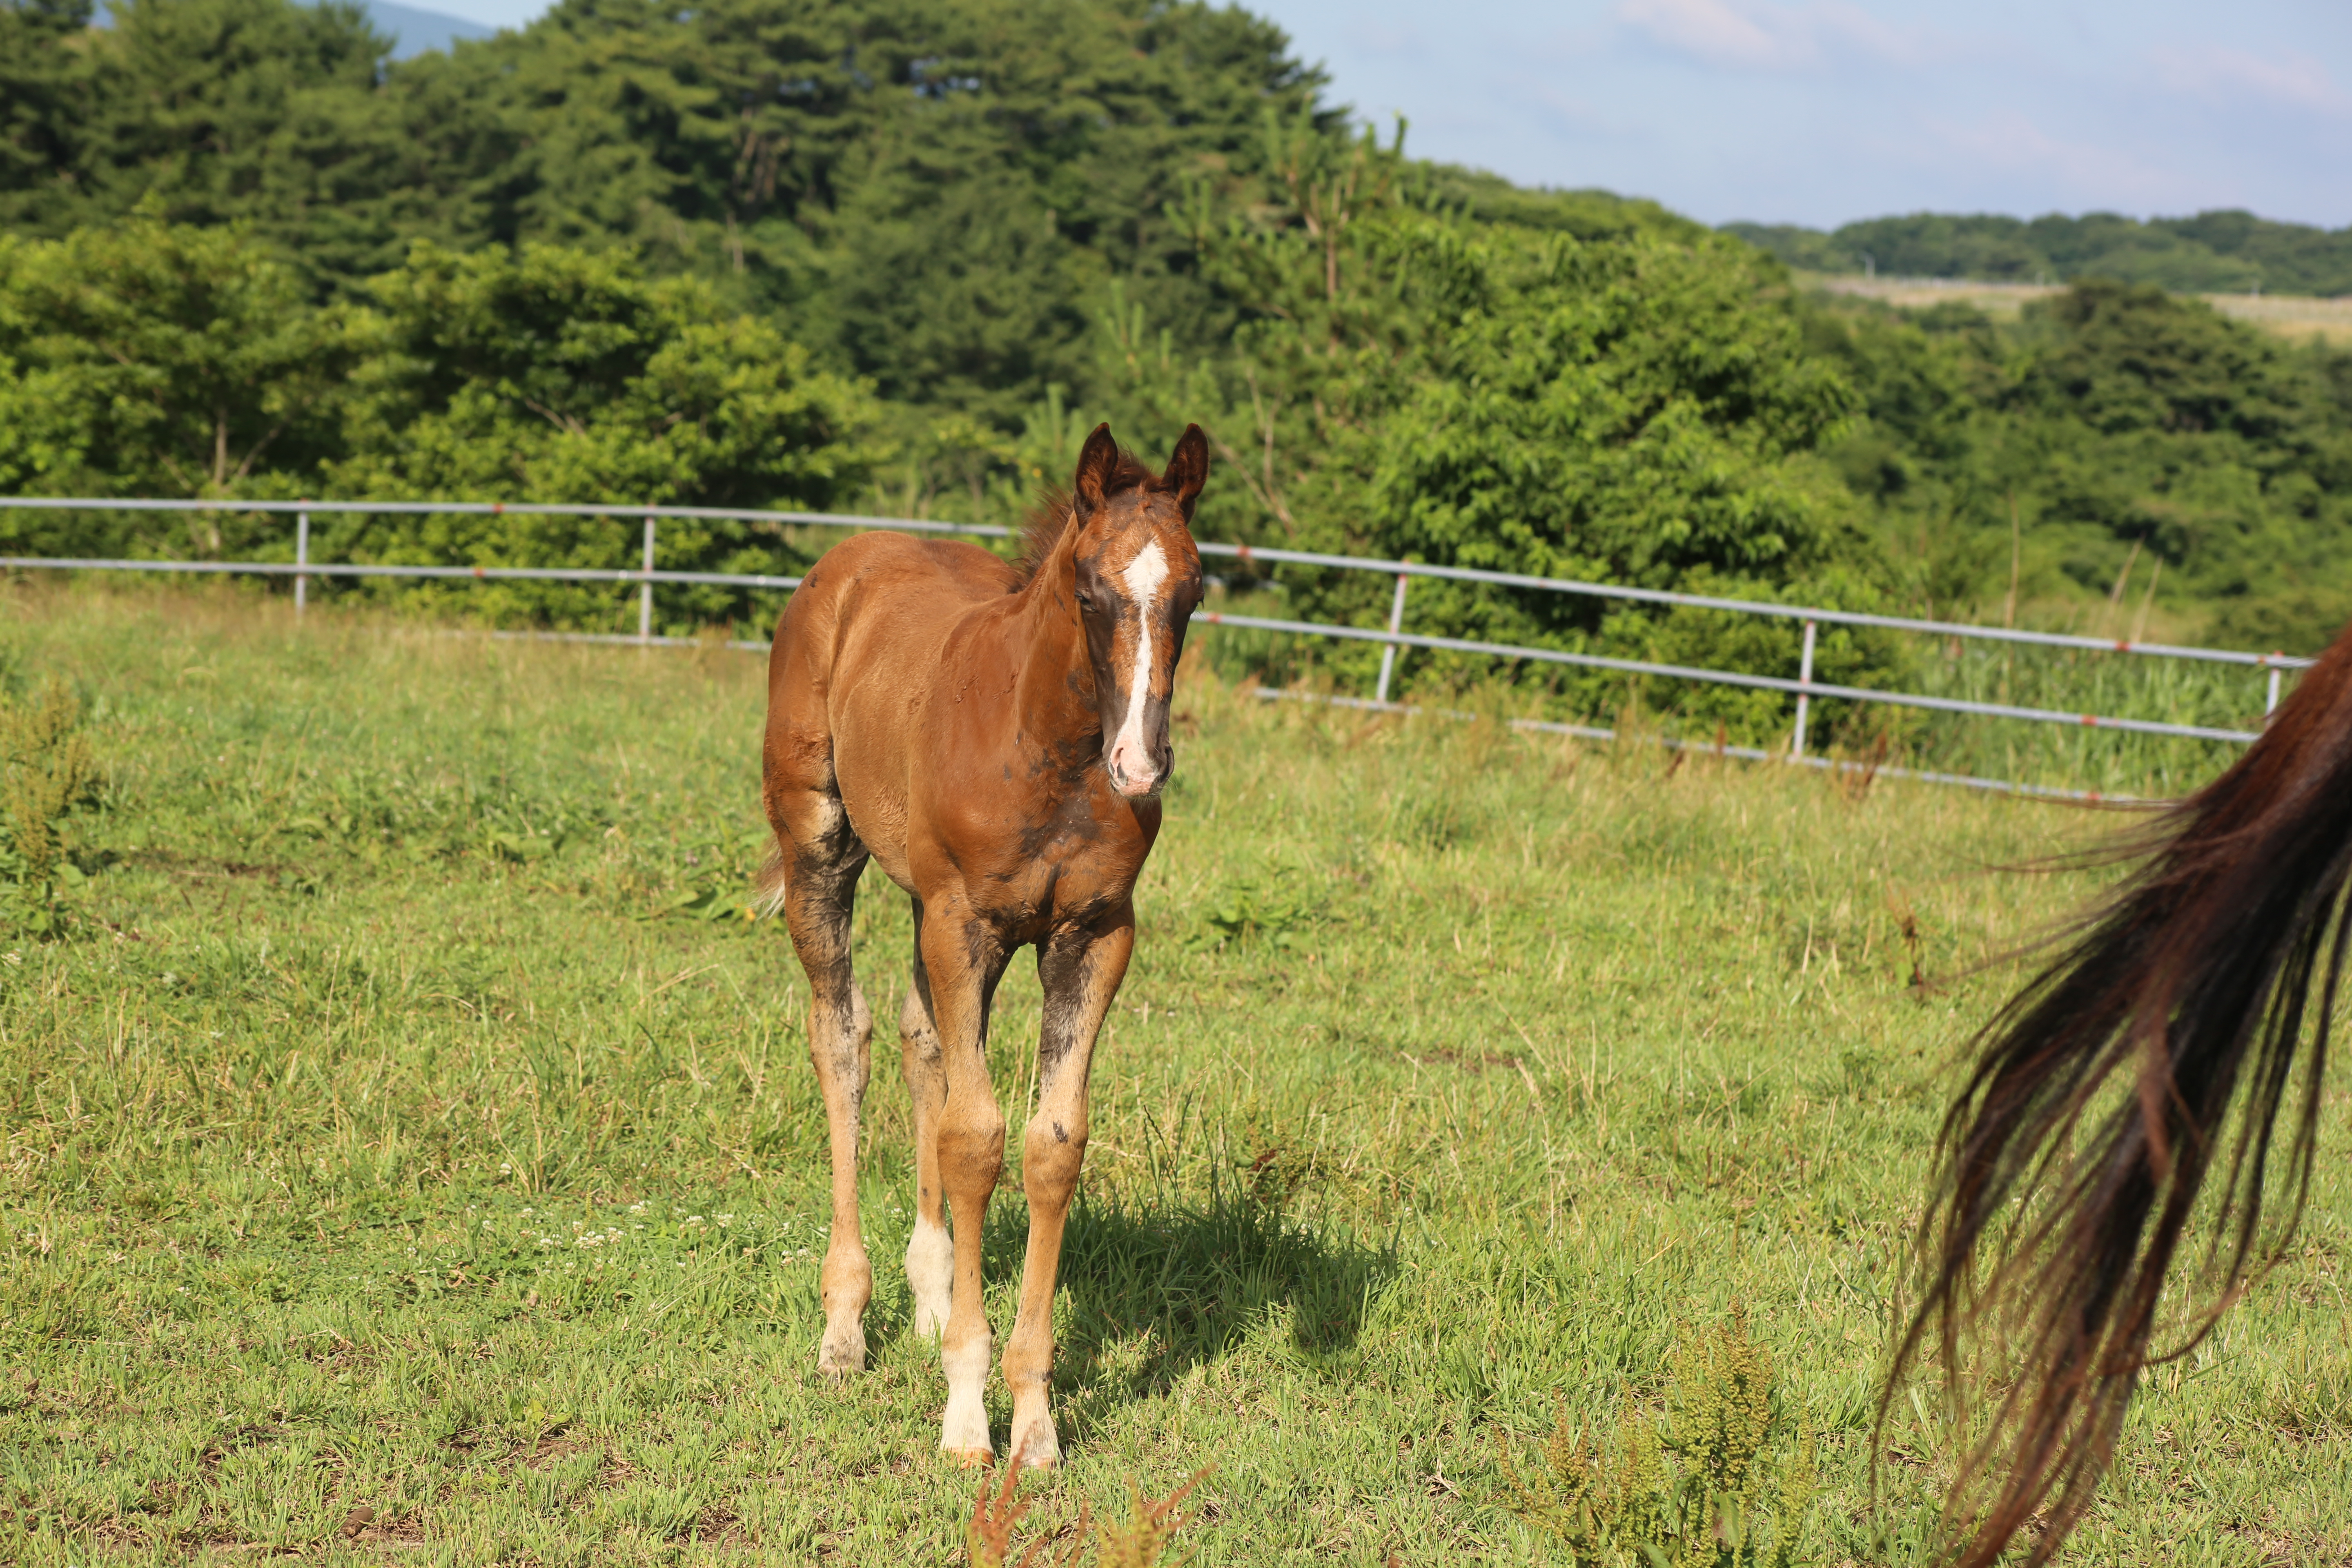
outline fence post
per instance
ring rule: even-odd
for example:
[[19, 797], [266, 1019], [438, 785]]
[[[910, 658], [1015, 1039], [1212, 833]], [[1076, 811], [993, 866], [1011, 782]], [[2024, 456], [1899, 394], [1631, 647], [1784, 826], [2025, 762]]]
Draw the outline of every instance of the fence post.
[[[1382, 704], [1388, 701], [1391, 678], [1399, 645], [1391, 642], [1384, 644], [1375, 700]], [[1408, 574], [1398, 574], [1388, 629], [1391, 636], [1400, 632], [1409, 579]]]
[[1801, 759], [1804, 754], [1809, 713], [1810, 693], [1801, 688], [1810, 688], [1812, 679], [1817, 625], [1812, 619], [1806, 619], [1804, 626], [1799, 680], [1801, 689], [1798, 694], [1793, 740], [1790, 755], [1792, 761]]
[[[298, 511], [297, 549], [297, 567], [307, 566], [310, 521], [307, 510]], [[294, 585], [294, 609], [298, 618], [304, 614], [307, 597], [307, 576], [298, 571]]]
[[2281, 668], [2273, 664], [2269, 670], [2265, 710], [2266, 720], [2278, 707], [2282, 672]]
[[643, 546], [643, 570], [646, 575], [641, 585], [638, 639], [641, 646], [650, 646], [652, 634], [653, 586], [650, 575], [655, 566], [656, 532], [656, 523], [654, 514], [649, 510], [645, 521]]

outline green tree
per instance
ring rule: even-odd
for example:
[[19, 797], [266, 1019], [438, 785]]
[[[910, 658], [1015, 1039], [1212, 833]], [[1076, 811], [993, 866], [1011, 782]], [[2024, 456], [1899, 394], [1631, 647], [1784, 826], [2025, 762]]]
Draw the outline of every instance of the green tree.
[[[0, 513], [0, 538], [27, 552], [288, 557], [290, 533], [285, 519], [238, 511], [236, 500], [296, 495], [839, 509], [866, 484], [877, 455], [874, 401], [863, 385], [814, 368], [814, 355], [760, 318], [727, 310], [706, 281], [646, 279], [625, 256], [538, 246], [459, 254], [420, 243], [404, 267], [373, 280], [371, 308], [310, 304], [295, 272], [245, 230], [172, 225], [146, 217], [52, 242], [0, 238], [0, 484], [17, 493], [156, 495], [221, 499], [218, 512]], [[620, 568], [636, 563], [637, 520], [532, 516], [441, 517], [320, 513], [313, 537], [320, 558]], [[661, 532], [662, 565], [713, 571], [786, 571], [804, 560], [781, 537], [716, 521], [668, 523]], [[612, 614], [613, 590], [512, 587], [466, 601], [482, 611], [594, 622]], [[747, 613], [754, 599], [725, 590], [665, 590], [665, 611], [688, 625]]]
[[370, 28], [362, 7], [334, 0], [312, 7], [282, 0], [125, 0], [102, 30], [87, 27], [88, 7], [47, 0], [0, 7], [0, 89], [12, 124], [0, 167], [0, 214], [16, 232], [58, 238], [81, 226], [124, 220], [135, 211], [191, 226], [238, 225], [279, 247], [314, 293], [331, 291], [397, 263], [409, 240], [422, 237], [473, 243], [511, 237], [514, 137], [502, 100], [435, 55], [407, 72], [387, 74], [388, 40]]
[[[79, 232], [61, 241], [27, 241], [0, 235], [0, 480], [11, 492], [234, 499], [287, 494], [336, 447], [339, 384], [353, 358], [338, 315], [312, 308], [295, 272], [244, 230], [169, 225], [142, 216], [121, 226]], [[97, 546], [134, 552], [233, 552], [253, 542], [247, 524], [224, 514], [148, 514], [93, 527], [55, 515], [11, 513], [0, 524], [19, 548], [71, 554]]]
[[[1534, 575], [1866, 606], [1876, 595], [1861, 561], [1858, 510], [1817, 448], [1843, 425], [1851, 396], [1831, 366], [1803, 353], [1794, 321], [1760, 278], [1715, 250], [1641, 238], [1586, 243], [1421, 219], [1378, 228], [1366, 259], [1395, 278], [1401, 300], [1428, 329], [1403, 361], [1408, 377], [1379, 363], [1361, 397], [1307, 398], [1350, 416], [1325, 437], [1350, 479], [1305, 508], [1324, 547]], [[1413, 585], [1414, 627], [1494, 641], [1795, 675], [1798, 627], [1691, 611], [1669, 615], [1589, 597], [1439, 581]], [[1783, 700], [1774, 695], [1686, 689], [1645, 696], [1675, 703], [1687, 721], [1728, 722], [1748, 741], [1768, 740], [1784, 726]], [[1361, 625], [1380, 616], [1379, 586], [1358, 573], [1309, 584], [1300, 600]], [[1838, 632], [1818, 651], [1824, 677], [1868, 684], [1885, 650]], [[1622, 679], [1547, 674], [1582, 712], [1605, 711], [1626, 698]], [[1450, 661], [1422, 657], [1406, 667], [1445, 678]]]
[[[535, 245], [463, 255], [420, 244], [405, 267], [372, 282], [377, 309], [352, 321], [347, 339], [356, 353], [341, 457], [322, 465], [322, 484], [335, 495], [473, 500], [635, 502], [750, 509], [834, 510], [862, 485], [877, 453], [867, 437], [877, 410], [864, 387], [813, 368], [810, 353], [758, 318], [725, 310], [709, 283], [689, 279], [648, 280], [624, 257]], [[639, 521], [627, 517], [344, 514], [321, 538], [325, 549], [355, 558], [398, 562], [625, 567], [635, 564]], [[669, 568], [762, 573], [799, 563], [780, 538], [732, 521], [670, 521], [661, 525], [659, 564]], [[589, 624], [610, 613], [612, 591], [511, 585], [466, 602], [489, 615], [520, 610]], [[666, 613], [692, 623], [748, 614], [752, 597], [717, 588], [665, 592]]]
[[[1246, 311], [1229, 358], [1186, 370], [1176, 353], [1142, 352], [1142, 333], [1121, 328], [1125, 396], [1172, 424], [1172, 388], [1192, 406], [1213, 403], [1229, 509], [1245, 498], [1254, 516], [1212, 515], [1260, 542], [1561, 578], [1865, 600], [1856, 507], [1819, 449], [1843, 427], [1853, 400], [1832, 365], [1808, 351], [1777, 267], [1735, 243], [1697, 231], [1673, 237], [1641, 215], [1590, 238], [1475, 220], [1396, 145], [1276, 120], [1267, 127], [1265, 199], [1223, 219], [1203, 204], [1194, 215], [1203, 268]], [[1702, 660], [1728, 652], [1795, 672], [1795, 630], [1608, 608], [1591, 597], [1423, 579], [1411, 590], [1413, 629], [1515, 644]], [[1363, 626], [1385, 619], [1389, 586], [1365, 574], [1284, 570], [1283, 587], [1300, 614]], [[1779, 700], [1689, 697], [1685, 709], [1760, 732], [1778, 727]], [[1593, 681], [1567, 681], [1565, 702], [1589, 710], [1622, 702]], [[1853, 673], [1864, 652], [1834, 638], [1822, 668]], [[1412, 656], [1415, 679], [1448, 679], [1460, 660]], [[1378, 658], [1367, 647], [1333, 655], [1341, 666]]]
[[1808, 323], [1809, 339], [1860, 389], [1867, 414], [1832, 452], [1849, 484], [1872, 508], [1890, 558], [1904, 563], [1913, 609], [1935, 615], [1979, 616], [2008, 605], [2015, 527], [2019, 595], [2062, 623], [2106, 635], [2130, 635], [2140, 616], [2126, 599], [2154, 605], [2159, 569], [2175, 603], [2202, 605], [2210, 624], [2191, 633], [2258, 646], [2315, 649], [2352, 613], [2351, 513], [2342, 498], [2352, 480], [2352, 401], [2344, 395], [2351, 356], [2288, 344], [2149, 287], [2090, 282], [2000, 328], [1964, 307], [1906, 314], [1858, 306], [1822, 307]]
[[739, 280], [747, 297], [784, 310], [893, 400], [974, 413], [1007, 429], [1050, 381], [1081, 374], [1087, 298], [1106, 277], [1119, 276], [1208, 336], [1217, 330], [1213, 299], [1189, 279], [1187, 238], [1158, 216], [1185, 177], [1251, 154], [1259, 109], [1311, 105], [1320, 80], [1288, 58], [1281, 33], [1240, 11], [1102, 0], [873, 0], [855, 6], [730, 0], [681, 14], [638, 0], [569, 0], [523, 34], [463, 52], [447, 68], [508, 94], [530, 142], [518, 156], [519, 233], [568, 241], [621, 237], [658, 270], [699, 270]]
[[1152, 0], [721, 0], [683, 10], [642, 0], [566, 0], [523, 31], [391, 65], [357, 7], [278, 0], [127, 0], [103, 32], [20, 0], [0, 16], [9, 43], [9, 137], [0, 166], [0, 209], [47, 237], [146, 209], [177, 222], [242, 225], [282, 247], [318, 295], [353, 291], [421, 237], [457, 250], [526, 240], [626, 249], [653, 273], [709, 276], [740, 305], [782, 313], [796, 337], [874, 381], [888, 398], [1012, 430], [1051, 380], [1074, 384], [1086, 373], [1090, 300], [1115, 276], [1197, 347], [1220, 340], [1233, 320], [1163, 208], [1187, 180], [1248, 173], [1264, 108], [1336, 118], [1317, 103], [1322, 79], [1292, 59], [1279, 29], [1238, 9]]
[[90, 108], [89, 50], [78, 46], [88, 37], [92, 7], [89, 0], [6, 0], [0, 4], [0, 227], [43, 230], [68, 225], [76, 193], [72, 174], [79, 162], [79, 145]]

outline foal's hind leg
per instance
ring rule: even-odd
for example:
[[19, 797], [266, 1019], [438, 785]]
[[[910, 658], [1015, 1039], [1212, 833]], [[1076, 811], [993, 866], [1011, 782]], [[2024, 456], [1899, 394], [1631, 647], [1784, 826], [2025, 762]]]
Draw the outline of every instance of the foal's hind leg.
[[819, 1355], [819, 1370], [839, 1375], [862, 1370], [866, 1362], [862, 1314], [871, 1296], [871, 1268], [860, 1235], [856, 1165], [862, 1098], [869, 1078], [870, 1013], [852, 977], [849, 937], [856, 887], [868, 854], [852, 834], [838, 799], [814, 791], [772, 792], [769, 805], [787, 858], [783, 915], [812, 990], [808, 1040], [827, 1114], [832, 1169], [832, 1224], [820, 1284], [827, 1321]]
[[901, 1012], [902, 1065], [913, 1108], [913, 1136], [918, 1187], [915, 1218], [904, 1262], [914, 1303], [913, 1331], [919, 1338], [934, 1338], [942, 1333], [950, 1312], [952, 1278], [952, 1245], [944, 1219], [937, 1134], [948, 1091], [945, 1061], [929, 1000], [929, 984], [921, 952], [923, 905], [914, 899], [915, 947], [911, 984]]

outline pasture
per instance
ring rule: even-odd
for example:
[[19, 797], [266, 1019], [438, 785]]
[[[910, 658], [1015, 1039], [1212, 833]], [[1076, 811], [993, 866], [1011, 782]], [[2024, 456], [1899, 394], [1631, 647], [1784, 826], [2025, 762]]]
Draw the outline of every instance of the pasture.
[[[0, 683], [71, 682], [107, 780], [79, 836], [66, 935], [0, 952], [0, 1557], [14, 1562], [960, 1563], [976, 1479], [934, 1452], [944, 1385], [935, 1351], [906, 1331], [907, 1114], [889, 1026], [907, 972], [905, 900], [871, 871], [856, 917], [857, 965], [878, 1019], [863, 1194], [877, 1275], [869, 1373], [838, 1387], [815, 1373], [825, 1132], [803, 1039], [806, 991], [780, 928], [740, 918], [765, 837], [755, 805], [761, 666], [751, 657], [489, 641], [359, 616], [295, 622], [267, 598], [83, 588], [5, 591]], [[1257, 698], [1193, 654], [1181, 688], [1167, 827], [1138, 892], [1141, 940], [1095, 1065], [1092, 1148], [1065, 1257], [1055, 1393], [1068, 1464], [1032, 1487], [1031, 1538], [1211, 1467], [1180, 1540], [1201, 1564], [1570, 1562], [1511, 1509], [1498, 1449], [1525, 1463], [1561, 1413], [1601, 1429], [1664, 1396], [1677, 1343], [1742, 1305], [1784, 1404], [1817, 1434], [1821, 1489], [1803, 1563], [1919, 1562], [1944, 1450], [1933, 1404], [1905, 1405], [1874, 1508], [1867, 1427], [1954, 1052], [2019, 977], [1995, 957], [2096, 889], [2096, 878], [1996, 868], [2089, 842], [2115, 820], [2069, 808], [1515, 735], [1496, 723], [1413, 723]], [[2351, 1117], [2339, 1069], [2324, 1114], [2320, 1173], [2296, 1247], [2199, 1352], [2154, 1375], [2100, 1508], [2063, 1561], [2179, 1565], [2352, 1563]], [[1000, 1098], [1017, 1125], [1038, 1019], [1034, 971], [1019, 961], [1000, 994], [990, 1048]], [[988, 1236], [992, 1322], [1006, 1331], [1023, 1230], [1015, 1138]]]
[[[1918, 309], [1946, 303], [1962, 303], [2000, 321], [2018, 320], [2025, 304], [2063, 293], [2063, 285], [2042, 283], [2011, 283], [1945, 279], [1884, 278], [1803, 273], [1804, 278], [1829, 292], [1872, 299], [1903, 309]], [[2286, 338], [2339, 345], [2352, 340], [2352, 300], [2283, 294], [2215, 292], [2197, 296], [2223, 315]]]

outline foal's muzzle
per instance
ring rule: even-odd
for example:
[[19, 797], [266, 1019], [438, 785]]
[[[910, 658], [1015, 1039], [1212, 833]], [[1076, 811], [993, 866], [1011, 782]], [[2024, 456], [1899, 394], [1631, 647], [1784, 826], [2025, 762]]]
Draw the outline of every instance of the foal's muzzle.
[[1163, 740], [1158, 747], [1150, 747], [1118, 737], [1105, 751], [1106, 770], [1115, 789], [1123, 796], [1134, 800], [1158, 795], [1172, 773], [1172, 752]]

